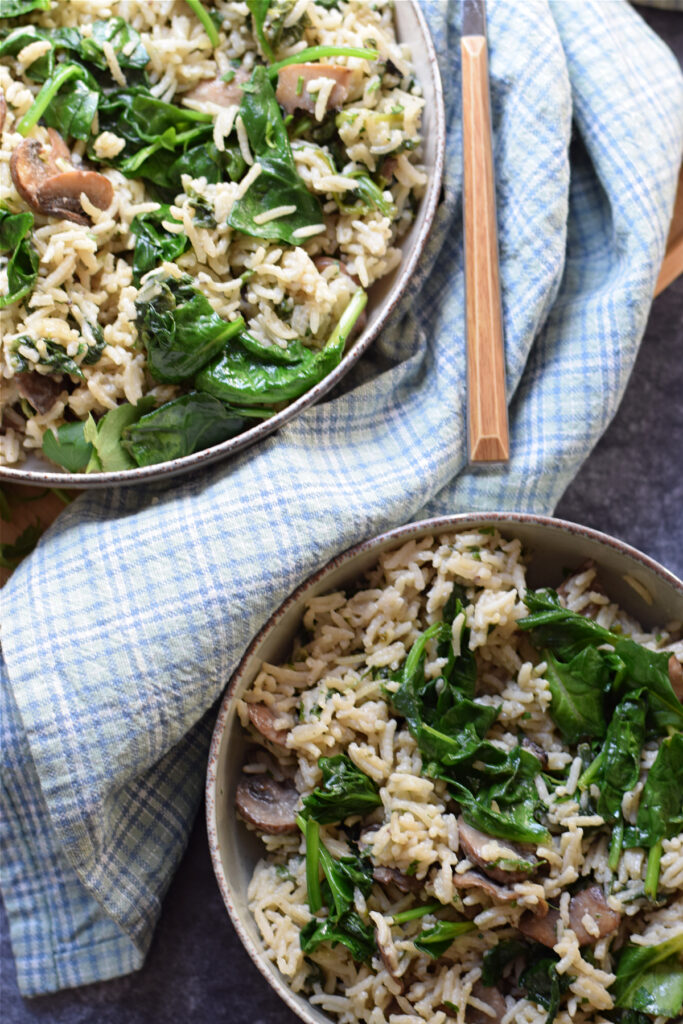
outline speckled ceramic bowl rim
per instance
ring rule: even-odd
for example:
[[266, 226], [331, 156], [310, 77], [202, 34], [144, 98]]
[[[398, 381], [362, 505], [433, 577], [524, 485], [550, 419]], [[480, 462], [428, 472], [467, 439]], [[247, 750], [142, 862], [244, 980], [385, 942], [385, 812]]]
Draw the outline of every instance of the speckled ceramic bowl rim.
[[144, 483], [156, 480], [165, 480], [178, 475], [188, 473], [237, 453], [262, 440], [319, 400], [335, 386], [356, 363], [381, 331], [402, 298], [427, 241], [438, 205], [444, 168], [446, 130], [443, 91], [439, 67], [431, 34], [417, 0], [409, 0], [421, 32], [433, 79], [433, 94], [430, 99], [434, 121], [429, 134], [434, 140], [434, 164], [421, 205], [423, 220], [420, 230], [411, 243], [411, 252], [405, 263], [399, 268], [386, 298], [380, 305], [377, 320], [363, 332], [335, 369], [320, 382], [284, 409], [236, 437], [191, 455], [146, 467], [106, 473], [79, 474], [5, 467], [0, 467], [0, 480], [15, 483], [65, 488], [88, 489]]
[[247, 934], [232, 900], [222, 861], [216, 823], [217, 768], [223, 735], [234, 695], [253, 656], [269, 633], [276, 628], [288, 609], [327, 575], [366, 552], [393, 542], [404, 542], [416, 534], [438, 534], [479, 525], [498, 525], [503, 528], [517, 524], [546, 527], [600, 543], [653, 573], [683, 596], [683, 582], [658, 562], [637, 549], [603, 532], [554, 517], [525, 513], [493, 512], [462, 513], [413, 522], [376, 536], [350, 548], [333, 558], [301, 584], [270, 617], [247, 648], [227, 687], [214, 728], [209, 754], [205, 792], [207, 832], [212, 863], [222, 897], [233, 924], [245, 948], [262, 975], [294, 1013], [308, 1024], [318, 1024], [308, 1013], [305, 998], [293, 993], [282, 975], [272, 969], [264, 954]]

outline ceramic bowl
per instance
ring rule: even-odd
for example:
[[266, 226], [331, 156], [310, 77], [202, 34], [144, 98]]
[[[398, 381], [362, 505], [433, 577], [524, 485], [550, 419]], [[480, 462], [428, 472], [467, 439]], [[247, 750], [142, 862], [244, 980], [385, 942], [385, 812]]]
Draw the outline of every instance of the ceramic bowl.
[[242, 942], [262, 974], [286, 1003], [306, 1024], [330, 1024], [330, 1019], [300, 995], [295, 995], [275, 966], [265, 957], [263, 942], [248, 908], [247, 889], [256, 863], [265, 851], [259, 839], [235, 816], [234, 799], [247, 741], [236, 713], [235, 701], [250, 687], [264, 660], [276, 664], [288, 656], [310, 598], [339, 589], [356, 581], [375, 564], [381, 553], [414, 538], [493, 525], [508, 539], [519, 538], [533, 556], [526, 576], [531, 587], [559, 585], [567, 568], [576, 569], [587, 559], [593, 559], [608, 596], [648, 628], [674, 620], [683, 620], [683, 582], [652, 559], [616, 539], [586, 527], [551, 518], [519, 513], [485, 513], [478, 515], [457, 515], [407, 525], [361, 544], [336, 557], [306, 581], [274, 613], [250, 645], [233, 676], [222, 703], [212, 739], [206, 783], [207, 828], [213, 866], [225, 905]]
[[399, 267], [370, 288], [366, 327], [335, 369], [321, 382], [269, 419], [233, 438], [207, 449], [182, 458], [147, 467], [109, 473], [73, 474], [54, 467], [38, 456], [31, 456], [18, 468], [0, 467], [0, 480], [44, 486], [72, 487], [81, 489], [139, 483], [183, 474], [235, 454], [267, 436], [316, 402], [336, 385], [359, 359], [383, 328], [409, 283], [427, 240], [438, 203], [443, 171], [445, 144], [445, 110], [439, 68], [429, 30], [416, 0], [405, 0], [394, 7], [398, 40], [410, 43], [413, 61], [426, 100], [422, 126], [424, 162], [428, 175], [428, 185], [411, 228], [401, 241], [402, 258]]

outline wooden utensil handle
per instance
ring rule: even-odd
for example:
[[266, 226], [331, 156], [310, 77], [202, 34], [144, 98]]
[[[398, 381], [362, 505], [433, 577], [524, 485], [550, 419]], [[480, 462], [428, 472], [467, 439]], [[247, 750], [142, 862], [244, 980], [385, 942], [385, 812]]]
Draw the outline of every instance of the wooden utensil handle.
[[505, 387], [504, 347], [499, 272], [488, 72], [487, 44], [484, 36], [466, 36], [461, 41], [463, 123], [464, 207], [468, 384], [468, 429], [470, 462], [506, 461], [509, 456], [508, 420]]

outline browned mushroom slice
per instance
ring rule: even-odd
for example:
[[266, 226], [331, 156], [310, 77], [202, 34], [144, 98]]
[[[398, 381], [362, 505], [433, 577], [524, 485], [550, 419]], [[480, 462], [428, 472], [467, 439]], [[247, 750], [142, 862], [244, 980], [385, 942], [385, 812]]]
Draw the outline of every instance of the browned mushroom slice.
[[[535, 854], [530, 850], [489, 836], [466, 823], [461, 815], [458, 820], [460, 844], [467, 857], [493, 879], [505, 883], [510, 883], [524, 880], [534, 873], [538, 864]], [[494, 846], [495, 852], [492, 856], [488, 848]]]
[[[598, 886], [591, 886], [571, 898], [569, 905], [569, 925], [576, 935], [579, 945], [595, 944], [598, 940], [616, 930], [620, 921], [620, 915], [610, 908], [605, 899], [602, 889]], [[520, 919], [518, 927], [522, 934], [549, 947], [553, 947], [557, 942], [557, 926], [560, 919], [559, 910], [551, 909], [545, 917], [540, 917], [528, 912], [524, 913]], [[598, 935], [590, 934], [583, 925], [582, 920], [586, 912], [593, 918], [599, 931]]]
[[675, 655], [671, 654], [668, 663], [668, 671], [670, 682], [675, 694], [679, 701], [683, 702], [683, 667]]
[[[613, 910], [607, 903], [602, 888], [596, 884], [577, 893], [570, 901], [569, 908], [570, 926], [577, 936], [580, 945], [593, 944], [603, 937], [613, 932], [618, 928], [620, 921], [620, 914]], [[599, 934], [594, 935], [587, 931], [581, 921], [586, 913], [595, 921]]]
[[397, 869], [381, 866], [373, 868], [373, 879], [382, 886], [395, 885], [402, 893], [417, 892], [423, 887], [423, 882], [414, 877], [406, 875]]
[[92, 204], [101, 209], [107, 209], [113, 198], [113, 188], [108, 179], [96, 172], [73, 169], [68, 149], [61, 137], [54, 129], [48, 129], [49, 143], [45, 145], [36, 139], [26, 139], [14, 150], [10, 162], [10, 168], [12, 179], [20, 195], [35, 212], [62, 217], [80, 224], [90, 224], [90, 219], [83, 211], [80, 200], [81, 193], [85, 193]]
[[503, 902], [511, 902], [518, 898], [514, 890], [500, 885], [485, 876], [473, 871], [468, 871], [461, 874], [454, 872], [452, 878], [453, 884], [456, 889], [481, 889], [494, 899]]
[[298, 108], [311, 113], [315, 112], [317, 94], [308, 92], [308, 83], [318, 79], [325, 78], [333, 80], [334, 84], [327, 101], [326, 109], [329, 110], [341, 107], [347, 99], [351, 80], [353, 73], [351, 69], [334, 64], [305, 63], [287, 65], [279, 70], [276, 97], [281, 106], [290, 114]]
[[28, 400], [35, 410], [41, 414], [48, 412], [55, 404], [64, 388], [62, 380], [33, 371], [17, 374], [14, 378], [20, 395]]
[[269, 834], [278, 834], [295, 831], [297, 827], [296, 822], [296, 810], [299, 800], [299, 794], [292, 782], [288, 781], [278, 782], [268, 774], [242, 775], [238, 785], [235, 800], [237, 809], [242, 817], [262, 831]]
[[264, 704], [248, 704], [248, 713], [251, 724], [268, 740], [276, 745], [285, 747], [288, 734], [288, 729], [277, 729], [274, 724], [278, 717], [272, 709]]
[[544, 770], [548, 767], [548, 755], [539, 745], [524, 735], [521, 742], [521, 746], [530, 752], [538, 759], [541, 766]]
[[4, 94], [2, 90], [0, 90], [0, 134], [3, 130], [6, 116], [7, 108]]
[[490, 1007], [492, 1012], [488, 1013], [483, 1010], [473, 1006], [467, 1006], [465, 1017], [466, 1024], [497, 1024], [505, 1014], [506, 1010], [505, 999], [497, 988], [483, 985], [482, 981], [477, 981], [474, 985], [471, 992], [472, 997]]
[[199, 82], [193, 89], [182, 95], [181, 99], [203, 103], [208, 102], [222, 107], [239, 106], [243, 98], [242, 86], [250, 77], [249, 73], [239, 68], [230, 82], [225, 82], [220, 78], [216, 78]]
[[559, 910], [550, 909], [546, 915], [541, 917], [528, 910], [521, 916], [517, 927], [523, 935], [551, 948], [558, 942], [557, 928], [560, 918]]
[[113, 186], [107, 178], [97, 172], [81, 170], [72, 170], [53, 176], [43, 183], [38, 190], [38, 201], [41, 212], [84, 224], [90, 224], [90, 218], [84, 213], [81, 203], [81, 194], [85, 194], [92, 205], [101, 210], [106, 210], [111, 204], [114, 195]]

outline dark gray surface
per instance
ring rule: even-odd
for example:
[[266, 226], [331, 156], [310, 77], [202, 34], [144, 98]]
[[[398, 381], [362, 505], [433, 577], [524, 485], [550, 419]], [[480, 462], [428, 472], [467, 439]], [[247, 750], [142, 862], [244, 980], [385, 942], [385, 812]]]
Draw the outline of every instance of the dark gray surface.
[[[162, 915], [145, 968], [127, 978], [31, 1000], [22, 1000], [18, 992], [4, 911], [0, 904], [0, 1017], [4, 1024], [149, 1024], [179, 1024], [191, 1021], [195, 1024], [295, 1024], [297, 1018], [283, 1006], [253, 965], [234, 932], [220, 898], [209, 860], [202, 809], [195, 825], [187, 851], [166, 898]], [[639, 356], [618, 414], [555, 510], [557, 515], [607, 532], [633, 544], [683, 577], [683, 277], [655, 301]], [[650, 24], [668, 40], [683, 64], [683, 15], [654, 11], [645, 13]]]

